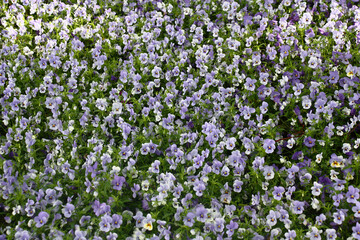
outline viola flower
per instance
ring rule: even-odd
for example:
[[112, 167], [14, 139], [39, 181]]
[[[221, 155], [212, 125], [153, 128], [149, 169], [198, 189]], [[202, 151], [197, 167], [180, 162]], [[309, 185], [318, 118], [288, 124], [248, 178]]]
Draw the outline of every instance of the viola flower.
[[321, 236], [322, 230], [320, 230], [315, 227], [311, 227], [311, 232], [307, 232], [306, 236], [311, 239], [313, 240], [320, 239], [321, 239]]
[[46, 224], [48, 220], [49, 216], [50, 215], [46, 212], [42, 211], [38, 214], [39, 215], [35, 217], [34, 220], [36, 223], [35, 227], [39, 228]]
[[311, 186], [312, 194], [315, 196], [319, 196], [321, 193], [321, 189], [323, 186], [323, 185], [316, 182], [314, 182], [314, 186], [312, 188]]
[[275, 174], [274, 172], [274, 168], [271, 166], [265, 166], [263, 170], [263, 174], [265, 178], [265, 180], [269, 180], [273, 179]]
[[151, 75], [155, 78], [159, 78], [161, 73], [161, 68], [160, 68], [156, 66], [155, 66], [151, 73], [153, 74]]
[[351, 184], [348, 188], [348, 192], [346, 193], [347, 201], [348, 203], [352, 203], [356, 204], [357, 203], [357, 199], [359, 199], [359, 191], [360, 191], [359, 189], [354, 187]]
[[69, 203], [67, 203], [62, 210], [62, 212], [66, 218], [70, 218], [75, 208], [75, 206], [73, 204]]
[[194, 184], [194, 189], [196, 192], [195, 194], [198, 196], [202, 196], [205, 189], [206, 189], [206, 185], [201, 181], [196, 181]]
[[236, 139], [233, 137], [229, 138], [228, 138], [226, 142], [226, 149], [231, 150], [232, 150], [236, 147], [235, 146]]
[[226, 165], [224, 166], [223, 167], [221, 171], [221, 175], [225, 177], [228, 176], [229, 176], [230, 172], [230, 170]]
[[152, 231], [153, 227], [153, 222], [155, 222], [155, 219], [152, 218], [150, 214], [147, 214], [146, 218], [143, 219], [143, 226], [146, 230], [151, 231]]
[[350, 64], [349, 64], [346, 69], [346, 73], [348, 77], [353, 78], [356, 73], [356, 68]]
[[269, 153], [273, 153], [275, 149], [275, 141], [272, 139], [265, 139], [263, 145], [264, 150], [265, 148], [265, 152], [269, 154]]
[[278, 216], [279, 218], [279, 213], [272, 210], [270, 210], [270, 211], [266, 218], [267, 219], [266, 224], [271, 227], [275, 225], [276, 225], [277, 221]]
[[286, 145], [289, 149], [293, 149], [292, 148], [296, 142], [295, 142], [294, 138], [290, 138], [287, 142], [287, 145]]
[[326, 231], [326, 234], [327, 240], [332, 240], [337, 239], [337, 237], [336, 230], [334, 229], [326, 229], [325, 233]]
[[333, 218], [335, 223], [339, 225], [343, 224], [342, 223], [345, 219], [345, 213], [341, 210], [339, 210], [333, 214]]
[[282, 196], [285, 191], [285, 190], [282, 186], [278, 187], [276, 186], [275, 185], [274, 190], [272, 193], [274, 198], [275, 199], [279, 201], [281, 200]]
[[320, 215], [316, 217], [316, 224], [320, 226], [321, 225], [323, 225], [325, 220], [326, 220], [326, 216], [324, 214], [320, 214]]
[[183, 224], [189, 227], [192, 227], [195, 222], [194, 217], [195, 219], [195, 214], [190, 212], [186, 215], [186, 216], [183, 221], [185, 223]]
[[255, 79], [247, 78], [246, 81], [245, 85], [244, 85], [246, 90], [250, 91], [254, 91], [256, 86], [255, 85], [256, 81]]
[[339, 72], [337, 71], [330, 71], [329, 82], [332, 84], [336, 84], [338, 82], [339, 78]]
[[340, 205], [341, 201], [344, 197], [343, 194], [340, 193], [335, 195], [331, 198], [335, 201], [334, 202], [333, 205], [337, 207]]
[[224, 228], [224, 226], [225, 220], [222, 218], [215, 218], [215, 222], [214, 224], [216, 233], [217, 232], [222, 232]]
[[304, 140], [304, 145], [310, 148], [314, 147], [315, 145], [316, 139], [314, 139], [310, 137], [306, 137]]
[[235, 180], [234, 183], [233, 187], [234, 191], [235, 192], [239, 192], [237, 193], [241, 192], [242, 188], [243, 182], [239, 180]]
[[293, 230], [289, 230], [289, 231], [285, 233], [285, 239], [288, 240], [292, 240], [296, 238], [296, 236], [297, 236], [295, 231]]
[[112, 224], [113, 228], [120, 228], [121, 225], [123, 221], [121, 220], [123, 219], [121, 215], [115, 214], [113, 214], [112, 217]]
[[101, 222], [99, 223], [100, 229], [100, 231], [107, 232], [109, 232], [111, 230], [112, 218], [108, 215], [107, 214], [101, 217]]
[[353, 234], [351, 235], [356, 239], [360, 239], [360, 225], [357, 221], [356, 226], [352, 227]]
[[229, 224], [226, 225], [226, 227], [228, 230], [227, 229], [226, 234], [230, 237], [234, 234], [236, 229], [238, 229], [238, 225], [239, 226], [237, 222], [234, 222], [232, 219]]
[[197, 220], [201, 222], [205, 222], [207, 218], [207, 216], [208, 210], [202, 205], [200, 205], [196, 207], [196, 210], [195, 215]]
[[122, 186], [125, 182], [126, 181], [124, 177], [123, 176], [119, 176], [115, 175], [114, 178], [111, 183], [112, 183], [113, 187], [113, 189], [117, 190], [121, 190], [122, 188]]
[[260, 110], [262, 114], [266, 114], [268, 110], [268, 103], [266, 102], [262, 102], [262, 104], [260, 108]]
[[303, 212], [305, 203], [303, 202], [301, 202], [296, 200], [292, 202], [293, 209], [292, 207], [292, 209], [295, 214], [302, 214]]

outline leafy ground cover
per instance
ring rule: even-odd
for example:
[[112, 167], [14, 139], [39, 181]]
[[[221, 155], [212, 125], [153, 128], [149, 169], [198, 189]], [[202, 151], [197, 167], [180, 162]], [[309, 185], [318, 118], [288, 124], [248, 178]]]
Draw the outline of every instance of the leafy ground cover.
[[360, 79], [360, 9], [357, 0], [309, 0], [193, 1], [189, 0], [169, 1], [144, 0], [112, 1], [88, 0], [78, 1], [5, 0], [0, 5], [0, 113], [0, 239], [152, 239], [360, 239], [360, 156], [358, 152], [360, 141]]

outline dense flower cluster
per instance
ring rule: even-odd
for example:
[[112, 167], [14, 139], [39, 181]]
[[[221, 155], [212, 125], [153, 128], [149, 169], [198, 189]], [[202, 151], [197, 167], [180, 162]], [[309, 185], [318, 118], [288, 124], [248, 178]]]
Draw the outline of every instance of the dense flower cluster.
[[86, 0], [82, 1], [4, 0], [0, 5], [0, 116], [0, 239], [152, 239], [341, 239], [360, 239], [360, 157], [359, 153], [360, 91], [360, 9], [357, 0], [248, 0], [203, 0], [128, 0], [122, 1]]

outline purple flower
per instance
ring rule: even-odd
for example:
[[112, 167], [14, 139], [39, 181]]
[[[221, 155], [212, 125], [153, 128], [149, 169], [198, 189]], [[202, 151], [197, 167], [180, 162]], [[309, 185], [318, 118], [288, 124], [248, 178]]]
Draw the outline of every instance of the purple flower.
[[285, 190], [282, 186], [278, 187], [276, 186], [275, 185], [274, 190], [272, 193], [274, 198], [275, 199], [280, 201], [284, 192], [285, 192]]
[[326, 220], [326, 216], [324, 214], [320, 214], [320, 215], [316, 217], [316, 224], [319, 225], [323, 225], [324, 221]]
[[328, 229], [327, 228], [326, 233], [327, 240], [332, 240], [337, 238], [336, 231], [335, 229]]
[[279, 218], [279, 213], [272, 210], [270, 210], [270, 211], [266, 218], [267, 218], [267, 222], [266, 220], [267, 225], [271, 227], [275, 225], [276, 225], [277, 221], [278, 216]]
[[49, 214], [47, 212], [41, 211], [38, 215], [38, 216], [34, 218], [34, 220], [36, 223], [35, 227], [36, 226], [38, 228], [42, 227], [45, 223], [46, 225], [47, 220], [48, 222]]
[[196, 191], [196, 195], [199, 196], [199, 197], [203, 195], [203, 192], [206, 188], [205, 184], [204, 183], [204, 182], [197, 180], [194, 184], [194, 190]]
[[333, 214], [334, 222], [339, 225], [341, 225], [343, 222], [345, 218], [345, 213], [341, 210], [339, 210]]
[[230, 172], [230, 169], [225, 165], [224, 165], [221, 171], [221, 175], [227, 177], [225, 176], [229, 176]]
[[125, 182], [125, 178], [123, 176], [119, 176], [115, 175], [113, 180], [112, 181], [113, 189], [117, 190], [121, 190], [122, 188], [122, 186]]
[[215, 221], [215, 231], [218, 232], [222, 232], [224, 228], [224, 224], [225, 222], [223, 218], [216, 218]]
[[136, 198], [137, 193], [140, 189], [140, 185], [138, 184], [134, 184], [132, 188], [131, 186], [131, 190], [133, 193], [132, 197], [135, 198]]
[[109, 213], [110, 211], [110, 206], [105, 203], [101, 203], [97, 200], [96, 199], [92, 205], [92, 207], [96, 216], [98, 216], [105, 213]]
[[354, 188], [352, 185], [348, 187], [348, 192], [346, 193], [347, 201], [348, 203], [352, 203], [356, 204], [357, 202], [358, 197], [359, 199], [359, 190], [358, 188]]
[[320, 233], [321, 235], [322, 230], [320, 231], [315, 227], [311, 227], [311, 232], [309, 232], [307, 233], [307, 237], [311, 239], [311, 240], [320, 239], [321, 239]]
[[360, 218], [360, 202], [356, 202], [356, 206], [352, 207], [352, 211], [356, 214], [353, 215], [357, 218]]
[[296, 232], [294, 230], [290, 230], [286, 233], [285, 234], [285, 239], [288, 240], [292, 240], [296, 238]]
[[352, 227], [353, 234], [351, 235], [356, 239], [360, 239], [360, 225], [357, 221], [356, 226]]
[[75, 208], [75, 206], [73, 204], [69, 203], [68, 202], [62, 210], [62, 212], [66, 218], [72, 217], [71, 216]]
[[340, 193], [335, 195], [331, 198], [335, 201], [334, 202], [333, 205], [337, 207], [338, 207], [341, 201], [344, 197], [343, 194]]
[[316, 139], [310, 138], [312, 137], [308, 137], [304, 139], [304, 145], [311, 148], [315, 146]]
[[201, 222], [205, 222], [207, 218], [207, 212], [208, 212], [206, 208], [202, 205], [200, 205], [196, 207], [196, 213], [195, 211], [196, 219]]
[[234, 183], [234, 189], [233, 187], [234, 191], [235, 192], [241, 192], [242, 188], [243, 182], [239, 180], [235, 180]]
[[134, 223], [136, 223], [136, 227], [142, 227], [143, 223], [142, 225], [144, 219], [146, 218], [144, 217], [142, 212], [141, 211], [137, 211], [136, 215], [132, 217], [134, 218], [136, 222]]
[[190, 213], [187, 214], [183, 221], [184, 221], [184, 224], [189, 227], [192, 227], [195, 222], [194, 218], [195, 216], [195, 214], [190, 212]]
[[252, 79], [248, 77], [247, 79], [246, 77], [245, 89], [249, 91], [254, 91], [256, 86], [255, 87], [256, 80], [254, 79]]
[[238, 223], [233, 221], [232, 219], [228, 225], [226, 225], [226, 228], [229, 230], [225, 233], [230, 237], [234, 234], [234, 232], [238, 227]]
[[100, 231], [109, 232], [111, 228], [111, 224], [113, 220], [110, 216], [106, 214], [107, 215], [102, 216], [101, 218], [101, 222], [99, 223], [100, 227]]
[[118, 235], [115, 233], [110, 233], [106, 238], [106, 240], [114, 240], [118, 239]]
[[302, 211], [303, 213], [305, 203], [303, 202], [301, 202], [296, 200], [292, 202], [293, 208], [292, 208], [294, 213], [297, 214], [302, 214]]
[[56, 197], [56, 191], [53, 189], [48, 189], [46, 190], [46, 194], [45, 198], [48, 202], [49, 203], [53, 203], [56, 199], [57, 195]]
[[289, 45], [282, 45], [280, 48], [280, 56], [283, 58], [287, 57], [289, 55], [290, 47]]
[[337, 83], [339, 79], [339, 75], [338, 71], [330, 71], [329, 81], [331, 84], [335, 84]]
[[325, 108], [326, 101], [324, 99], [318, 98], [320, 99], [317, 99], [314, 105], [316, 109], [317, 114], [319, 112], [324, 112]]
[[260, 106], [260, 110], [262, 114], [265, 114], [268, 110], [268, 103], [266, 102], [262, 102], [262, 105]]
[[47, 66], [47, 60], [43, 58], [39, 61], [39, 65], [41, 69], [45, 69]]
[[[15, 233], [15, 239], [26, 240], [30, 240], [31, 238], [31, 236], [30, 236], [28, 231], [24, 230], [21, 230], [21, 229]], [[0, 240], [6, 240], [6, 239], [5, 235], [0, 235]]]
[[153, 77], [155, 78], [159, 78], [160, 77], [161, 69], [162, 68], [160, 68], [156, 66], [155, 66], [153, 70], [151, 72]]
[[279, 218], [281, 222], [285, 222], [288, 221], [289, 217], [289, 216], [288, 212], [284, 209], [280, 209], [282, 210], [279, 210], [280, 217]]
[[272, 139], [265, 139], [263, 145], [264, 150], [265, 148], [265, 152], [269, 154], [270, 153], [274, 152], [275, 148], [276, 148], [275, 145], [275, 141]]

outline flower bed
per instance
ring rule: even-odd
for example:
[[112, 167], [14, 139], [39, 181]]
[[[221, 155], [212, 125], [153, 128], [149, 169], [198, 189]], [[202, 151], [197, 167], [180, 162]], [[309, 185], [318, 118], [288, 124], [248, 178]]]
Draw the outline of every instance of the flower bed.
[[360, 156], [358, 152], [360, 141], [360, 65], [360, 10], [357, 0], [338, 0], [193, 1], [189, 0], [147, 1], [106, 1], [102, 0], [68, 1], [5, 0], [0, 3], [0, 101], [1, 105], [0, 152], [0, 239], [197, 239], [360, 239]]

